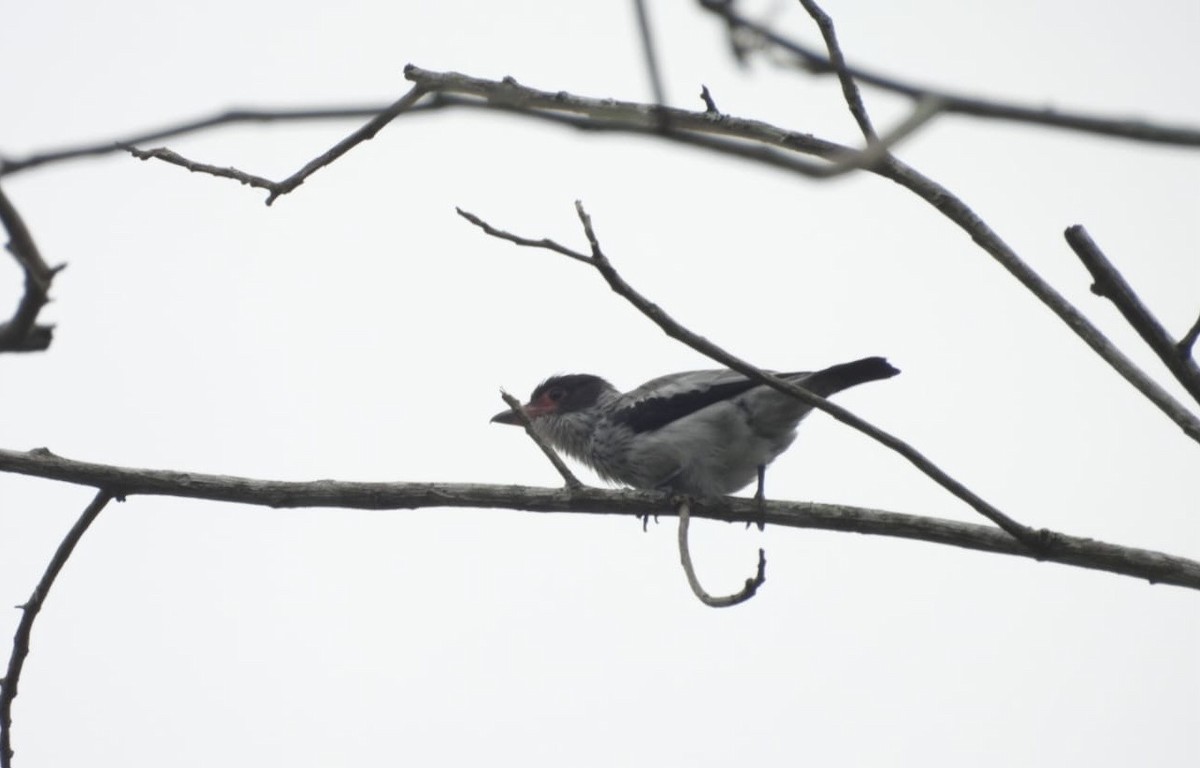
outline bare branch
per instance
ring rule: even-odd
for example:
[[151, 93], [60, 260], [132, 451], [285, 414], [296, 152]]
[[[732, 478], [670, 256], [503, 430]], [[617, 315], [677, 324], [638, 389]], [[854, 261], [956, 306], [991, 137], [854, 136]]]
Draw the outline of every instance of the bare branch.
[[524, 428], [526, 433], [546, 456], [565, 481], [568, 488], [578, 488], [583, 485], [574, 475], [557, 454], [541, 437], [535, 430], [531, 421], [521, 405], [520, 401], [502, 389], [501, 396], [504, 401], [512, 410]]
[[[944, 112], [1065, 129], [1130, 140], [1195, 147], [1200, 146], [1200, 128], [1161, 125], [1142, 120], [1113, 118], [1027, 106], [966, 96], [907, 82], [859, 67], [847, 65], [846, 72], [857, 81], [888, 91], [917, 99], [934, 97], [944, 103]], [[752, 34], [764, 42], [797, 58], [807, 70], [820, 74], [837, 73], [828, 55], [781, 35], [771, 29], [740, 14], [729, 0], [700, 0], [701, 7], [723, 19], [728, 26], [735, 51], [743, 57], [748, 47], [733, 40], [737, 34]]]
[[52, 268], [45, 262], [21, 216], [5, 194], [0, 189], [0, 222], [8, 233], [9, 238], [8, 249], [24, 272], [25, 280], [25, 289], [12, 318], [8, 321], [0, 324], [0, 352], [46, 351], [52, 341], [53, 325], [36, 324], [36, 319], [41, 310], [49, 301], [49, 291], [53, 278], [65, 265]]
[[1195, 400], [1200, 404], [1200, 367], [1186, 354], [1181, 354], [1180, 348], [1157, 319], [1144, 304], [1133, 289], [1100, 249], [1082, 225], [1074, 225], [1065, 230], [1065, 237], [1069, 245], [1086, 267], [1095, 281], [1091, 288], [1092, 292], [1110, 300], [1127, 321]]
[[28, 601], [21, 607], [22, 615], [14, 637], [12, 650], [0, 691], [0, 768], [10, 768], [13, 752], [11, 745], [11, 706], [18, 693], [19, 680], [25, 659], [28, 654], [32, 626], [55, 580], [81, 538], [98, 515], [111, 499], [113, 495], [101, 488], [59, 545]]
[[182, 167], [192, 172], [199, 172], [218, 177], [234, 179], [244, 185], [265, 189], [273, 193], [280, 187], [277, 183], [267, 179], [244, 172], [232, 167], [220, 167], [193, 161], [169, 149], [163, 147], [147, 150], [141, 150], [131, 145], [120, 146], [136, 158], [144, 161], [153, 158]]
[[271, 205], [278, 197], [288, 193], [300, 185], [311, 175], [340, 157], [359, 144], [372, 139], [384, 127], [402, 113], [413, 107], [427, 92], [421, 86], [414, 86], [410, 91], [358, 129], [324, 153], [311, 161], [295, 173], [280, 182], [278, 191], [273, 191], [266, 201], [267, 205]]
[[[613, 291], [624, 298], [661, 328], [669, 336], [722, 364], [828, 413], [836, 419], [859, 431], [903, 456], [934, 481], [1030, 548], [1040, 550], [1048, 544], [1039, 533], [1013, 520], [954, 479], [906, 442], [874, 426], [847, 410], [796, 385], [773, 376], [729, 353], [683, 326], [625, 282], [603, 253], [590, 218], [578, 200], [576, 209], [591, 249], [590, 257], [574, 252], [574, 258], [588, 262], [599, 271]], [[506, 236], [507, 240], [516, 241], [513, 236]]]
[[[42, 449], [25, 452], [0, 449], [0, 472], [9, 472], [109, 490], [114, 497], [141, 495], [181, 497], [281, 508], [417, 509], [434, 507], [499, 508], [537, 512], [642, 516], [664, 513], [664, 495], [656, 491], [520, 487], [472, 484], [341, 482], [329, 480], [294, 482], [161, 470], [137, 469], [69, 460]], [[691, 513], [694, 517], [737, 523], [764, 521], [774, 526], [842, 531], [911, 539], [1098, 570], [1200, 590], [1200, 562], [1153, 551], [1120, 546], [1044, 530], [1039, 535], [1053, 544], [1038, 554], [992, 526], [848, 506], [800, 502], [760, 501], [751, 498], [715, 497], [692, 500]]]
[[756, 576], [746, 579], [743, 589], [733, 594], [721, 597], [715, 597], [706, 592], [700, 584], [696, 575], [689, 551], [688, 534], [690, 519], [689, 500], [682, 499], [677, 504], [678, 518], [678, 544], [681, 561], [688, 583], [696, 597], [707, 606], [716, 608], [729, 607], [744, 602], [754, 596], [759, 588], [765, 581], [765, 571], [766, 563], [764, 550], [760, 547]]
[[[872, 146], [862, 151], [800, 133], [787, 131], [760, 121], [737, 118], [709, 111], [697, 112], [640, 103], [577, 96], [563, 91], [549, 92], [523, 86], [510, 76], [497, 82], [453, 72], [432, 72], [409, 64], [405, 69], [405, 77], [432, 93], [467, 95], [484, 101], [447, 101], [444, 106], [474, 106], [542, 119], [590, 131], [613, 131], [660, 136], [676, 142], [755, 161], [814, 178], [830, 178], [874, 163], [882, 152]], [[936, 114], [940, 107], [936, 100], [928, 100], [883, 141], [885, 151]], [[797, 157], [796, 152], [818, 156], [836, 162], [816, 163]]]
[[842, 89], [844, 98], [868, 145], [876, 143], [878, 138], [862, 100], [861, 95], [852, 75], [848, 70], [844, 57], [837, 39], [833, 21], [817, 4], [814, 0], [800, 0], [801, 4], [817, 24], [827, 47], [830, 62], [837, 76]]

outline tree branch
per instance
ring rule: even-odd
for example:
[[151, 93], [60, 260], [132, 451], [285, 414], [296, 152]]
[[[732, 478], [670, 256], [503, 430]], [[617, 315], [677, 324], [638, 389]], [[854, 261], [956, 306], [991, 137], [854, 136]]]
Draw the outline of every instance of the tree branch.
[[21, 216], [5, 194], [0, 189], [0, 221], [9, 235], [8, 249], [23, 271], [25, 278], [25, 289], [12, 318], [8, 322], [0, 323], [0, 352], [25, 352], [46, 350], [52, 341], [53, 325], [36, 324], [37, 316], [49, 300], [49, 291], [53, 278], [65, 265], [52, 268], [45, 262]]
[[1074, 225], [1066, 229], [1064, 234], [1068, 244], [1091, 274], [1095, 282], [1091, 287], [1092, 293], [1110, 300], [1127, 321], [1195, 400], [1200, 404], [1200, 367], [1186, 354], [1181, 354], [1180, 348], [1157, 319], [1144, 304], [1133, 289], [1097, 245], [1082, 225]]
[[[291, 482], [173, 471], [129, 468], [69, 460], [42, 449], [25, 452], [0, 449], [0, 471], [106, 489], [116, 498], [138, 495], [169, 496], [282, 508], [416, 509], [433, 507], [496, 508], [540, 512], [637, 516], [673, 513], [665, 495], [654, 491], [552, 488], [470, 484], [341, 482], [329, 480]], [[841, 505], [774, 501], [760, 502], [753, 498], [717, 497], [691, 500], [693, 517], [739, 523], [763, 521], [777, 526], [830, 530], [904, 538], [1093, 569], [1200, 590], [1200, 561], [1053, 532], [1045, 534], [1056, 542], [1054, 548], [1038, 554], [992, 526]]]
[[[1167, 126], [1142, 120], [1114, 118], [1028, 106], [966, 96], [908, 82], [859, 67], [847, 65], [846, 72], [859, 82], [918, 100], [931, 97], [938, 99], [946, 112], [988, 119], [1002, 120], [1083, 132], [1116, 138], [1160, 144], [1200, 147], [1200, 129], [1182, 126]], [[732, 39], [737, 33], [750, 34], [799, 60], [805, 69], [819, 75], [834, 74], [838, 71], [826, 54], [783, 36], [768, 27], [740, 14], [729, 0], [699, 0], [700, 7], [720, 17], [727, 25]], [[740, 57], [747, 46], [734, 43], [734, 48]]]
[[847, 106], [869, 146], [877, 142], [878, 138], [862, 100], [861, 95], [852, 75], [849, 71], [837, 39], [833, 21], [814, 0], [800, 0], [801, 4], [818, 26], [826, 45], [830, 63], [840, 83]]
[[101, 488], [59, 545], [28, 601], [21, 607], [22, 615], [14, 637], [12, 650], [0, 691], [0, 768], [10, 768], [13, 752], [11, 746], [11, 709], [13, 701], [18, 693], [18, 683], [28, 651], [33, 623], [41, 609], [55, 580], [81, 538], [88, 528], [112, 497], [109, 492]]
[[765, 581], [765, 571], [766, 563], [764, 550], [760, 547], [756, 575], [746, 580], [743, 588], [736, 593], [720, 597], [715, 597], [706, 592], [700, 584], [695, 572], [689, 551], [688, 532], [690, 521], [689, 500], [683, 499], [677, 503], [677, 512], [679, 517], [677, 538], [681, 562], [690, 587], [697, 598], [707, 606], [717, 608], [733, 606], [746, 601], [755, 595], [758, 589]]

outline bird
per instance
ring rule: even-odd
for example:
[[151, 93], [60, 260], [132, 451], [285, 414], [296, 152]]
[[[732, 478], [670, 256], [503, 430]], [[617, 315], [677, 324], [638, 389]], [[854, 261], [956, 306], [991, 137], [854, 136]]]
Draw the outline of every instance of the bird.
[[[798, 423], [812, 411], [812, 406], [730, 369], [679, 372], [657, 377], [624, 394], [601, 376], [579, 373], [554, 375], [537, 386], [523, 408], [538, 435], [554, 448], [591, 468], [605, 481], [643, 489], [655, 489], [695, 497], [722, 496], [736, 492], [758, 479], [756, 498], [763, 501], [765, 468], [794, 442]], [[882, 357], [869, 357], [810, 372], [775, 373], [781, 378], [824, 398], [861, 383], [890, 378], [900, 372]], [[492, 417], [490, 422], [520, 426], [521, 421], [511, 408]]]

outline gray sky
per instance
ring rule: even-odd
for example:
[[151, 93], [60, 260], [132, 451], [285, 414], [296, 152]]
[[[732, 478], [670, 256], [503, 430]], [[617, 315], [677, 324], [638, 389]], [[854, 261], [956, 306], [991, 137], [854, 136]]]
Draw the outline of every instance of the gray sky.
[[[449, 112], [399, 121], [268, 209], [259, 190], [124, 156], [45, 167], [4, 181], [49, 262], [68, 262], [45, 317], [59, 326], [49, 354], [0, 358], [5, 449], [37, 448], [98, 462], [285, 479], [440, 480], [557, 485], [557, 474], [520, 432], [488, 424], [501, 385], [520, 395], [554, 371], [595, 371], [626, 388], [664, 372], [710, 364], [662, 335], [579, 263], [488, 239], [453, 214], [457, 204], [515, 232], [583, 245], [571, 202], [584, 200], [608, 254], [631, 282], [699, 333], [760, 365], [801, 370], [881, 353], [904, 375], [843, 394], [838, 402], [907, 440], [1022, 523], [1200, 558], [1195, 446], [945, 218], [898, 186], [865, 174], [824, 185], [645, 139], [580, 135], [511, 117]], [[749, 604], [718, 612], [695, 601], [678, 566], [673, 520], [642, 530], [635, 520], [490, 510], [290, 511], [137, 496], [105, 510], [63, 573], [37, 625], [15, 712], [17, 765], [732, 765], [1182, 765], [1200, 757], [1200, 610], [1194, 593], [1112, 575], [913, 542], [819, 532], [695, 522], [693, 558], [711, 592], [735, 591], [765, 546], [769, 580]], [[405, 63], [599, 97], [649, 99], [629, 3], [118, 2], [8, 3], [0, 30], [1, 153], [14, 157], [66, 143], [112, 138], [223, 108], [390, 101], [406, 90]], [[1089, 278], [1060, 235], [1082, 222], [1174, 333], [1185, 331], [1200, 309], [1200, 157], [1194, 152], [944, 117], [896, 153], [958, 195], [1172, 392], [1179, 392], [1109, 304], [1088, 293]], [[827, 2], [850, 60], [938, 86], [1030, 103], [1199, 125], [1195, 53], [1198, 4]], [[653, 4], [670, 103], [696, 109], [704, 82], [722, 110], [853, 144], [857, 135], [834, 82], [730, 63], [720, 25], [685, 2]], [[978, 522], [979, 517], [883, 448], [818, 413], [767, 476], [772, 497], [837, 502]], [[0, 601], [22, 603], [91, 490], [0, 474]], [[194, 159], [282, 178], [355, 128], [355, 124], [226, 128], [167, 144]], [[764, 4], [781, 27], [814, 44], [820, 38], [797, 5]], [[882, 127], [903, 116], [905, 103], [867, 89], [867, 104]], [[0, 260], [0, 309], [13, 306], [21, 284], [12, 260]], [[0, 633], [9, 638], [19, 613], [7, 612]]]

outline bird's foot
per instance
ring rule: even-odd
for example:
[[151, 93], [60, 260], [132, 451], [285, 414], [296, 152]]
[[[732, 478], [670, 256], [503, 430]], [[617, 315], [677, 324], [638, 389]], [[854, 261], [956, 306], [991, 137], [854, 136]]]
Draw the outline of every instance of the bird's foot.
[[[760, 532], [765, 530], [765, 518], [766, 514], [765, 503], [766, 503], [764, 486], [765, 476], [765, 466], [758, 466], [758, 480], [756, 493], [753, 498], [757, 502], [758, 508], [758, 518], [755, 522]], [[751, 522], [747, 520], [746, 529], [750, 527]]]

